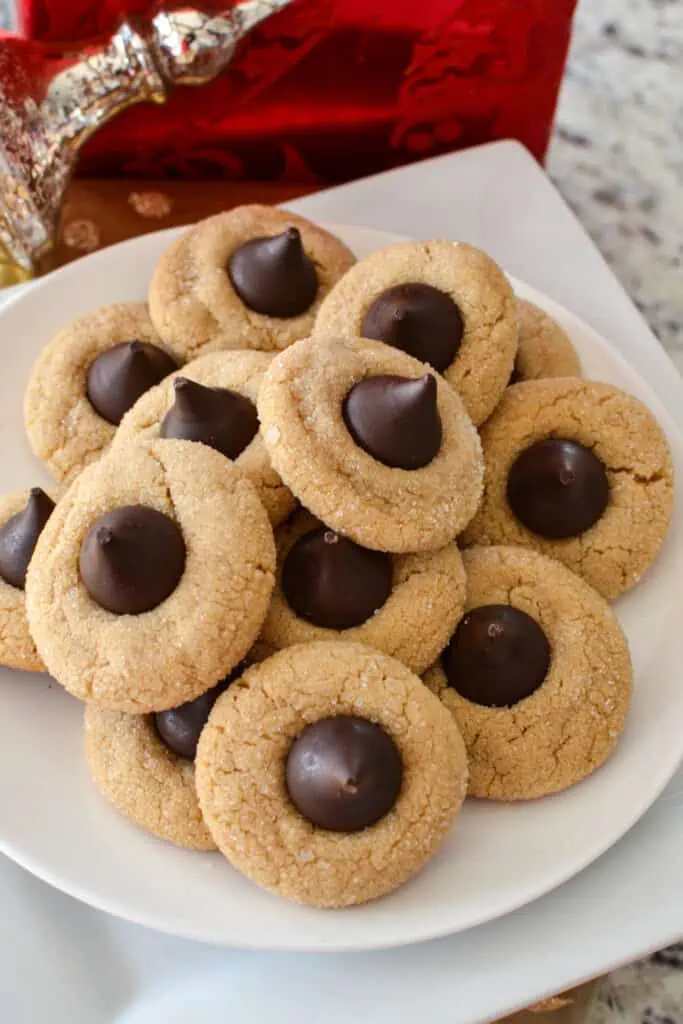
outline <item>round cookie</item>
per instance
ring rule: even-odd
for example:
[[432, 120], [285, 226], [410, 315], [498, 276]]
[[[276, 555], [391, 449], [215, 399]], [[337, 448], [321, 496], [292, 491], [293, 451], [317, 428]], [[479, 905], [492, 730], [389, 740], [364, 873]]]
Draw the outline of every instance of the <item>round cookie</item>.
[[[161, 337], [188, 360], [218, 349], [242, 349], [279, 350], [310, 333], [320, 303], [330, 289], [355, 261], [351, 252], [339, 239], [302, 217], [268, 206], [246, 205], [214, 216], [200, 222], [175, 241], [159, 260], [150, 285], [148, 300], [151, 318]], [[301, 269], [301, 258], [306, 259], [305, 268], [316, 271], [317, 286], [309, 304], [298, 315], [276, 316], [259, 312], [245, 304], [233, 285], [230, 269], [235, 251], [256, 239], [278, 237], [292, 227], [298, 230], [304, 253], [277, 253], [275, 262], [281, 261], [284, 276], [293, 271], [285, 265], [292, 260], [295, 272]], [[263, 277], [264, 265], [254, 261], [254, 274], [257, 281]], [[273, 259], [266, 259], [266, 272], [273, 267]]]
[[[430, 374], [426, 366], [395, 348], [358, 338], [333, 339], [317, 336], [299, 342], [273, 360], [263, 380], [258, 403], [262, 433], [274, 467], [302, 504], [328, 526], [368, 548], [399, 553], [438, 549], [453, 540], [474, 515], [481, 495], [482, 463], [479, 438], [458, 396], [440, 376]], [[370, 394], [362, 405], [371, 422], [360, 425], [376, 432], [399, 455], [437, 453], [421, 468], [407, 470], [383, 463], [358, 444], [347, 425], [350, 393], [363, 395], [358, 389], [388, 378], [407, 378], [412, 386], [419, 381], [418, 408], [413, 404], [398, 415], [390, 393]], [[425, 421], [423, 412], [434, 414]]]
[[150, 716], [130, 714], [109, 710], [88, 702], [84, 715], [84, 733], [86, 762], [91, 776], [100, 793], [115, 809], [144, 830], [182, 847], [200, 850], [214, 850], [215, 845], [201, 815], [196, 794], [193, 762], [177, 756], [162, 742]]
[[[292, 646], [249, 670], [217, 702], [200, 737], [196, 763], [197, 790], [203, 815], [216, 843], [228, 860], [257, 884], [285, 898], [318, 907], [343, 907], [374, 899], [397, 888], [422, 867], [443, 841], [458, 813], [467, 787], [467, 765], [463, 744], [453, 718], [408, 669], [394, 659], [360, 643], [331, 642]], [[345, 763], [345, 751], [329, 733], [350, 724], [348, 718], [361, 719], [361, 731], [376, 734], [353, 770]], [[303, 741], [303, 733], [327, 719], [316, 745], [308, 746], [309, 766], [322, 768], [315, 778], [306, 777], [306, 756], [293, 763], [294, 748]], [[298, 809], [307, 795], [318, 816], [326, 815], [337, 830], [315, 824]], [[349, 831], [348, 815], [375, 810], [375, 824]], [[389, 794], [395, 801], [387, 813], [377, 819], [378, 800], [386, 812]], [[399, 759], [399, 790], [390, 752]], [[353, 771], [351, 783], [339, 783]], [[296, 782], [296, 807], [291, 795]]]
[[[491, 258], [471, 245], [448, 241], [410, 241], [396, 244], [376, 252], [357, 263], [334, 288], [322, 304], [315, 323], [315, 333], [326, 335], [364, 335], [397, 344], [415, 357], [434, 366], [458, 392], [473, 422], [478, 425], [491, 414], [510, 379], [517, 350], [517, 309], [514, 293], [503, 272]], [[392, 307], [383, 312], [372, 306], [389, 289], [395, 289]], [[455, 303], [455, 312], [431, 307], [433, 301], [444, 307], [444, 295]], [[406, 295], [405, 288], [423, 286], [418, 295]], [[432, 335], [438, 327], [441, 343], [436, 347]], [[407, 326], [397, 328], [397, 321]]]
[[[104, 307], [93, 313], [84, 316], [62, 329], [44, 348], [33, 367], [24, 398], [24, 419], [30, 445], [37, 457], [43, 461], [58, 480], [69, 480], [85, 466], [100, 456], [113, 439], [117, 426], [98, 413], [88, 397], [89, 370], [96, 359], [116, 346], [135, 341], [156, 347], [163, 361], [168, 360], [168, 374], [181, 362], [176, 353], [162, 342], [153, 327], [145, 305], [134, 303], [121, 303]], [[160, 371], [153, 383], [165, 375]]]
[[[263, 376], [273, 357], [268, 353], [244, 350], [211, 353], [189, 363], [141, 397], [123, 419], [115, 437], [114, 446], [142, 437], [146, 439], [158, 438], [162, 421], [175, 402], [173, 382], [179, 376], [212, 388], [225, 388], [244, 396], [255, 405]], [[279, 523], [289, 515], [295, 506], [294, 498], [272, 467], [261, 436], [258, 431], [235, 459], [235, 464], [252, 480], [273, 524]]]
[[11, 668], [38, 672], [46, 669], [37, 651], [29, 630], [26, 612], [24, 585], [21, 578], [24, 574], [36, 540], [54, 506], [52, 500], [37, 487], [30, 491], [24, 491], [0, 496], [0, 664]]
[[519, 320], [519, 336], [518, 349], [511, 383], [518, 383], [522, 381], [551, 378], [581, 376], [580, 362], [574, 346], [565, 331], [543, 310], [531, 302], [517, 298]]
[[[461, 555], [455, 542], [437, 551], [420, 554], [386, 555], [361, 549], [359, 553], [353, 544], [324, 527], [304, 509], [279, 528], [276, 538], [278, 569], [273, 597], [261, 634], [263, 641], [275, 650], [315, 640], [342, 640], [366, 643], [398, 659], [418, 675], [431, 665], [445, 645], [462, 614], [465, 597], [465, 577]], [[372, 559], [379, 559], [379, 573], [386, 566], [387, 586], [377, 594], [377, 601], [386, 594], [386, 599], [363, 621], [365, 596], [371, 594], [369, 608], [373, 610], [372, 593], [376, 572]], [[288, 600], [283, 582], [284, 565], [299, 575], [299, 583], [294, 582], [294, 594], [305, 607], [300, 615]], [[351, 619], [361, 617], [361, 622], [345, 629], [336, 624], [348, 614], [350, 604]], [[331, 621], [332, 627], [316, 624], [322, 621]], [[294, 556], [287, 560], [295, 544]]]
[[[579, 574], [606, 598], [611, 600], [634, 585], [650, 566], [663, 542], [671, 516], [673, 496], [673, 467], [666, 438], [648, 409], [635, 398], [607, 384], [573, 378], [523, 382], [510, 387], [481, 433], [485, 464], [484, 496], [478, 511], [463, 536], [466, 544], [509, 544], [531, 546], [560, 561]], [[606, 499], [604, 511], [590, 524]], [[539, 516], [543, 521], [544, 536], [539, 531]], [[523, 525], [519, 515], [536, 528]], [[512, 512], [510, 500], [515, 503], [517, 515]], [[578, 529], [572, 533], [572, 519]]]
[[[561, 564], [528, 549], [508, 547], [476, 547], [462, 553], [467, 575], [466, 623], [473, 610], [505, 605], [521, 611], [543, 630], [550, 648], [550, 664], [541, 685], [529, 696], [510, 706], [486, 706], [464, 697], [448, 682], [444, 669], [449, 652], [431, 668], [423, 680], [453, 714], [465, 741], [469, 758], [469, 795], [506, 801], [536, 798], [568, 788], [598, 768], [612, 752], [623, 728], [630, 703], [632, 684], [631, 665], [627, 642], [612, 609], [591, 587]], [[452, 678], [482, 689], [504, 684], [512, 662], [518, 687], [524, 674], [533, 671], [527, 639], [495, 615], [484, 642], [480, 637], [470, 662], [450, 661]], [[456, 670], [469, 664], [468, 680]]]
[[208, 447], [184, 441], [143, 441], [116, 449], [81, 473], [65, 494], [40, 537], [26, 579], [26, 606], [31, 633], [50, 673], [73, 695], [121, 712], [142, 713], [174, 708], [206, 691], [240, 661], [255, 640], [266, 613], [274, 581], [275, 555], [272, 528], [252, 483], [225, 458]]

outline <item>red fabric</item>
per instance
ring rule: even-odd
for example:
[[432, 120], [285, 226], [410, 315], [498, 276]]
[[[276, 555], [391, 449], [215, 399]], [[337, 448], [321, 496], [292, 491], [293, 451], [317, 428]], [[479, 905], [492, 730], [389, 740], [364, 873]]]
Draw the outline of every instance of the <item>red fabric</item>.
[[[263, 23], [240, 47], [229, 70], [207, 87], [178, 89], [165, 105], [132, 107], [102, 129], [85, 148], [79, 169], [89, 174], [218, 177], [259, 180], [340, 181], [495, 138], [516, 137], [541, 160], [545, 153], [568, 44], [574, 0], [296, 0], [291, 6]], [[26, 35], [44, 40], [83, 41], [111, 34], [124, 12], [147, 13], [164, 5], [138, 0], [23, 0], [22, 20]]]

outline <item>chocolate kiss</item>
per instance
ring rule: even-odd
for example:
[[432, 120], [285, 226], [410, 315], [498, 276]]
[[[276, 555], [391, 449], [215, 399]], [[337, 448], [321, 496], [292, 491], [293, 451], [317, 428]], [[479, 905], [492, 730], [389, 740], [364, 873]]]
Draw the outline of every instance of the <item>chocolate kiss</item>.
[[429, 464], [440, 450], [442, 436], [442, 427], [437, 404], [437, 382], [433, 375], [427, 374], [419, 379], [383, 375], [367, 378], [353, 387], [344, 400], [343, 413], [345, 423], [356, 443], [371, 456], [389, 467], [416, 470]]
[[89, 367], [87, 377], [87, 397], [97, 413], [110, 423], [118, 425], [125, 414], [142, 394], [178, 368], [174, 359], [163, 350], [152, 344], [136, 340], [118, 344], [100, 354]]
[[447, 294], [423, 282], [408, 282], [390, 288], [379, 294], [369, 307], [362, 322], [360, 333], [363, 337], [379, 340], [404, 351], [441, 372], [449, 367], [458, 353], [464, 332], [464, 324], [459, 308]]
[[315, 266], [303, 247], [299, 230], [291, 226], [280, 235], [252, 239], [233, 252], [228, 264], [228, 273], [233, 287], [246, 306], [260, 314], [283, 318], [290, 318], [303, 314], [312, 304], [318, 291], [318, 280]]
[[185, 563], [185, 546], [182, 534], [176, 523], [166, 515], [152, 508], [139, 505], [118, 507], [107, 513], [92, 525], [82, 544], [79, 563], [81, 578], [89, 594], [98, 605], [115, 614], [141, 614], [161, 604], [174, 590], [183, 574]]
[[27, 503], [24, 509], [7, 520], [0, 529], [0, 575], [9, 585], [24, 590], [27, 568], [33, 553], [37, 540], [54, 508], [55, 504], [41, 488], [35, 487], [30, 490]]
[[161, 424], [160, 437], [182, 439], [200, 442], [218, 451], [233, 460], [247, 447], [258, 431], [258, 419], [255, 405], [245, 396], [225, 388], [207, 387], [187, 378], [177, 377], [173, 382], [175, 397], [174, 402]]

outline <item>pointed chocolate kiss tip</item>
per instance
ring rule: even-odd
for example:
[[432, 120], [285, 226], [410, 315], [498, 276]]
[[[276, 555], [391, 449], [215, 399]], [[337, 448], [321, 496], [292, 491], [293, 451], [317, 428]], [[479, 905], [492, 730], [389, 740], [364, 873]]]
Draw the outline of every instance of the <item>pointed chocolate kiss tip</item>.
[[260, 314], [281, 318], [289, 318], [301, 315], [308, 310], [314, 301], [318, 290], [318, 276], [313, 262], [305, 251], [299, 230], [295, 227], [289, 227], [278, 235], [251, 239], [233, 252], [229, 260], [227, 268], [231, 283], [237, 294], [247, 307]]
[[389, 467], [414, 470], [427, 466], [441, 449], [442, 427], [438, 409], [436, 379], [430, 373], [419, 379], [383, 375], [367, 378], [353, 387], [344, 400], [343, 414], [346, 425], [357, 445], [378, 461]]
[[152, 344], [135, 339], [129, 342], [122, 342], [103, 352], [90, 364], [87, 376], [87, 396], [95, 411], [110, 424], [118, 425], [125, 414], [141, 395], [178, 368], [176, 361], [162, 349]]
[[114, 538], [114, 535], [112, 529], [106, 526], [100, 526], [96, 532], [96, 540], [100, 547], [105, 547], [111, 544]]

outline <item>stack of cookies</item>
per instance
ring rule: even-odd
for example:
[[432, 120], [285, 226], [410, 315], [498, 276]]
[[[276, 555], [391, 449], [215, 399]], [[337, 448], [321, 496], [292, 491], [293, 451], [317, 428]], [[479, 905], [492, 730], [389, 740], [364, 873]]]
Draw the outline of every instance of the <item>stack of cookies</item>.
[[252, 205], [198, 223], [160, 257], [146, 304], [118, 304], [84, 316], [49, 342], [33, 369], [24, 401], [30, 446], [59, 481], [51, 497], [39, 489], [0, 498], [0, 659], [10, 667], [47, 671], [85, 706], [85, 753], [91, 776], [105, 798], [136, 825], [186, 848], [221, 851], [236, 869], [284, 898], [322, 907], [349, 906], [387, 894], [420, 869], [451, 831], [466, 796], [504, 802], [543, 797], [580, 781], [603, 763], [617, 744], [629, 708], [632, 680], [628, 645], [609, 603], [636, 583], [654, 560], [667, 530], [673, 499], [672, 462], [663, 432], [641, 402], [609, 385], [584, 380], [571, 341], [545, 313], [515, 296], [504, 274], [486, 254], [466, 244], [442, 241], [398, 243], [358, 263], [338, 239], [300, 217]]

